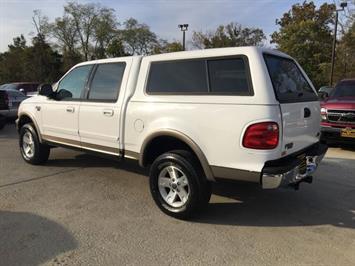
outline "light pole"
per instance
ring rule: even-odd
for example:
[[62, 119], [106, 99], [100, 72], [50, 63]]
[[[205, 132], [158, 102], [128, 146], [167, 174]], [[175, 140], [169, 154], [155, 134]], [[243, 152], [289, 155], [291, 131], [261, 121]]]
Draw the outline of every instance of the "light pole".
[[333, 45], [332, 50], [331, 67], [330, 82], [330, 86], [332, 86], [333, 82], [334, 67], [335, 63], [336, 51], [336, 39], [337, 35], [338, 17], [338, 12], [340, 11], [344, 11], [344, 8], [347, 7], [347, 2], [341, 2], [340, 7], [342, 8], [340, 9], [336, 9], [335, 25], [334, 30]]
[[179, 24], [178, 26], [183, 33], [183, 44], [182, 42], [183, 47], [183, 51], [185, 51], [185, 33], [188, 29], [188, 26], [190, 25], [186, 24]]

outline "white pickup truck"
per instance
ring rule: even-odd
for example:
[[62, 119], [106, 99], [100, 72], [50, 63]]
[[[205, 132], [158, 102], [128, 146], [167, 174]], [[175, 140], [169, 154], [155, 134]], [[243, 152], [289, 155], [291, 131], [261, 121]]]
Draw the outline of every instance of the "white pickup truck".
[[302, 181], [311, 182], [313, 173], [326, 152], [327, 147], [319, 143], [320, 131], [320, 106], [313, 85], [297, 62], [285, 54], [274, 50], [252, 47], [241, 47], [182, 52], [149, 56], [135, 56], [91, 61], [78, 64], [65, 74], [54, 86], [42, 85], [38, 96], [27, 99], [20, 106], [17, 123], [20, 136], [19, 142], [21, 153], [25, 161], [32, 164], [41, 164], [47, 162], [51, 148], [61, 146], [107, 154], [118, 157], [138, 160], [141, 167], [150, 167], [150, 191], [156, 203], [163, 212], [178, 218], [186, 218], [207, 204], [211, 195], [210, 182], [226, 179], [258, 183], [265, 189], [290, 186], [297, 188]]

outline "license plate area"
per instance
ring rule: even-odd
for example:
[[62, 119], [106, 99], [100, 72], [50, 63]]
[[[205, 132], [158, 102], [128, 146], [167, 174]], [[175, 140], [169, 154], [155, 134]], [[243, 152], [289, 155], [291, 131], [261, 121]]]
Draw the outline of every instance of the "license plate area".
[[341, 130], [341, 137], [351, 138], [355, 138], [355, 129], [347, 128], [345, 128]]

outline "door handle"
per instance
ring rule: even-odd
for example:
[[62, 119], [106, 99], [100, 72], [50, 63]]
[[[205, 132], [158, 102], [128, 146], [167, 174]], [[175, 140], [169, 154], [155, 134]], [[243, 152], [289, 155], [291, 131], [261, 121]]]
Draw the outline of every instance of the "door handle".
[[74, 107], [68, 107], [67, 106], [66, 111], [70, 113], [74, 113], [75, 109]]
[[305, 109], [304, 107], [304, 118], [307, 118], [311, 116], [311, 110], [310, 109], [306, 107]]
[[104, 109], [103, 112], [104, 115], [107, 116], [113, 116], [114, 112], [114, 110], [110, 109]]

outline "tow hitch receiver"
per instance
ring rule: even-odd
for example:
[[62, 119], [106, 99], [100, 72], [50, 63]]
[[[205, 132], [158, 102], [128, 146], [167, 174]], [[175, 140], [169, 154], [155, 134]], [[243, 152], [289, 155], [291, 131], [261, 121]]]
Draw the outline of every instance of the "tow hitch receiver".
[[319, 164], [323, 158], [327, 150], [327, 146], [317, 143], [317, 146], [313, 147], [309, 150], [305, 151], [300, 155], [290, 157], [268, 162], [265, 166], [262, 172], [261, 177], [261, 184], [263, 189], [272, 189], [280, 187], [293, 188], [298, 191], [301, 182], [312, 183], [313, 179], [312, 175], [316, 170]]

